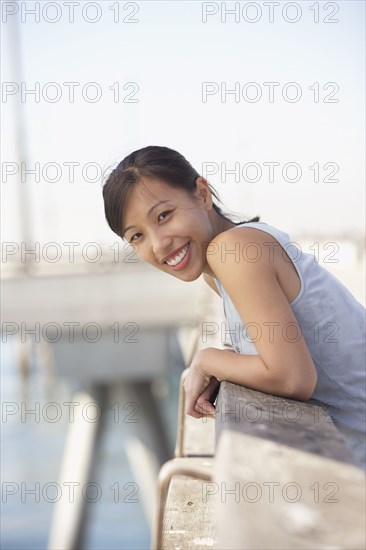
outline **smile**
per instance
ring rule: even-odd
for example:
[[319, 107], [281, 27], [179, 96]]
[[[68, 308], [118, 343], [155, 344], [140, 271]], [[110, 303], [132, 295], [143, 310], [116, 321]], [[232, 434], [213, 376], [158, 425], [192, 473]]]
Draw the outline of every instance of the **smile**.
[[[186, 256], [188, 261], [188, 254], [189, 246], [190, 242], [188, 242], [176, 256], [168, 261], [164, 262], [172, 268], [179, 268], [184, 267], [183, 264], [184, 258], [185, 260]], [[186, 263], [188, 262], [184, 262], [184, 266]]]

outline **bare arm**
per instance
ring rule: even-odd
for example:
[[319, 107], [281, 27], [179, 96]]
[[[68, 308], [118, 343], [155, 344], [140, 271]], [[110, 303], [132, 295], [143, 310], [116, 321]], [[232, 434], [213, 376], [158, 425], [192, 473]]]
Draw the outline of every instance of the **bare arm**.
[[186, 395], [186, 413], [197, 418], [215, 412], [210, 400], [214, 388], [219, 381], [225, 380], [268, 393], [300, 400], [307, 400], [312, 396], [317, 380], [317, 373], [311, 356], [291, 307], [278, 281], [274, 260], [270, 260], [264, 252], [256, 263], [243, 259], [236, 263], [234, 254], [221, 255], [224, 250], [233, 251], [238, 242], [243, 247], [253, 242], [264, 249], [266, 244], [261, 233], [249, 228], [244, 232], [234, 228], [215, 237], [214, 241], [220, 254], [211, 254], [206, 258], [214, 274], [221, 282], [228, 293], [242, 320], [248, 333], [256, 347], [257, 355], [249, 355], [230, 353], [211, 347], [199, 350], [194, 357], [184, 384]]
[[313, 361], [291, 307], [277, 279], [274, 262], [270, 261], [265, 251], [265, 236], [258, 235], [258, 231], [248, 229], [244, 232], [234, 228], [217, 236], [214, 240], [220, 251], [225, 247], [229, 251], [234, 249], [239, 240], [241, 248], [253, 242], [262, 247], [263, 253], [258, 261], [252, 263], [244, 258], [236, 263], [234, 254], [227, 254], [222, 261], [222, 254], [207, 255], [207, 260], [216, 277], [221, 281], [234, 304], [241, 318], [245, 320], [247, 332], [255, 344], [258, 355], [227, 354], [224, 361], [218, 359], [218, 354], [211, 358], [211, 365], [207, 367], [209, 374], [220, 380], [229, 380], [258, 390], [301, 399], [310, 399], [316, 385], [317, 375]]

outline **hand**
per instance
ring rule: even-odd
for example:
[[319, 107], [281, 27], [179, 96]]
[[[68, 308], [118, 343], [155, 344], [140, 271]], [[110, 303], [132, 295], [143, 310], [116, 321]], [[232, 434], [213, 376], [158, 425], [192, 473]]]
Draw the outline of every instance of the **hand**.
[[208, 373], [207, 367], [212, 359], [213, 353], [222, 351], [214, 348], [205, 348], [197, 352], [194, 357], [187, 376], [184, 383], [185, 397], [185, 413], [196, 418], [202, 418], [203, 416], [214, 415], [215, 408], [210, 401], [210, 399], [220, 382], [213, 376]]

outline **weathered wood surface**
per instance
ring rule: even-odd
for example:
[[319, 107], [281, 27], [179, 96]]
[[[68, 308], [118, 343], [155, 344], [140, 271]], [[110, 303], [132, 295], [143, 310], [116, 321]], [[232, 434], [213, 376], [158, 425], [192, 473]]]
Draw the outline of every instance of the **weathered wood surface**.
[[213, 457], [215, 452], [215, 419], [213, 418], [196, 419], [185, 414], [185, 421], [184, 452], [184, 456], [190, 457], [201, 456]]
[[365, 473], [360, 467], [353, 465], [353, 459], [344, 441], [321, 404], [304, 403], [269, 395], [223, 381], [219, 395], [216, 417], [217, 441], [214, 471], [215, 512], [218, 519], [217, 548], [221, 550], [246, 549], [335, 549], [360, 550], [365, 548]]
[[170, 550], [178, 548], [185, 549], [195, 549], [199, 550], [213, 547], [216, 541], [216, 528], [214, 520], [213, 501], [213, 496], [206, 496], [207, 492], [205, 486], [208, 482], [191, 478], [187, 476], [174, 476], [170, 484], [167, 505], [165, 512], [163, 527], [163, 550]]
[[213, 544], [211, 540], [213, 515], [210, 510], [208, 501], [202, 498], [203, 482], [212, 482], [213, 460], [205, 457], [185, 458], [175, 458], [166, 462], [160, 469], [157, 482], [156, 520], [152, 534], [151, 546], [152, 550], [190, 548], [200, 544], [205, 546]]
[[185, 414], [185, 401], [184, 382], [189, 370], [187, 367], [182, 373], [179, 386], [179, 395], [178, 416], [176, 442], [174, 454], [175, 458], [182, 457], [194, 457], [198, 456], [211, 457], [214, 455], [215, 443], [215, 421], [213, 417], [207, 418], [197, 419]]
[[[160, 471], [158, 483], [160, 495], [157, 506], [157, 513], [160, 517], [152, 538], [152, 550], [183, 548], [203, 548], [212, 547], [214, 543], [214, 516], [210, 499], [203, 500], [202, 495], [204, 480], [211, 479], [215, 446], [215, 418], [196, 419], [183, 413], [184, 409], [184, 394], [183, 383], [186, 371], [182, 375], [180, 385], [179, 416], [175, 454], [176, 458], [163, 466]], [[166, 495], [166, 488], [170, 479], [170, 485]]]
[[229, 429], [260, 438], [274, 441], [293, 448], [356, 465], [357, 464], [346, 444], [341, 434], [336, 428], [324, 406], [314, 400], [303, 402], [264, 393], [224, 381], [221, 385], [216, 407], [216, 441], [218, 441], [221, 433]]
[[[224, 346], [226, 342], [220, 342], [221, 334], [216, 328], [224, 321], [222, 304], [221, 300], [208, 289], [211, 294], [203, 301], [202, 314], [200, 321], [195, 327], [181, 327], [177, 332], [177, 338], [180, 346], [183, 359], [187, 369], [189, 368], [196, 352], [200, 349], [209, 346], [220, 348]], [[178, 415], [179, 419], [177, 433], [176, 456], [184, 456], [189, 457], [202, 456], [213, 457], [215, 450], [215, 419], [207, 417], [202, 419], [197, 419], [185, 414], [181, 416], [184, 406], [184, 392], [181, 378], [180, 388], [179, 411]], [[211, 329], [206, 333], [205, 325], [209, 321]]]

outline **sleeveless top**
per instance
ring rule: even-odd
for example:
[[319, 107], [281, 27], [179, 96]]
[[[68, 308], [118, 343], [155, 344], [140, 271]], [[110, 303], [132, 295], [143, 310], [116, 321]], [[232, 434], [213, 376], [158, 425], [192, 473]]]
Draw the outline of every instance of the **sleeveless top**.
[[[240, 224], [236, 227], [252, 227], [272, 235], [284, 249], [290, 258], [300, 278], [301, 286], [297, 296], [290, 304], [310, 353], [317, 371], [317, 382], [311, 399], [322, 403], [326, 408], [334, 423], [343, 436], [360, 466], [366, 469], [366, 390], [365, 309], [342, 283], [328, 271], [318, 264], [314, 255], [303, 251], [297, 244], [291, 241], [288, 234], [271, 226], [264, 222], [250, 222]], [[252, 355], [258, 354], [254, 343], [247, 333], [245, 326], [246, 320], [241, 318], [225, 289], [218, 279], [214, 279], [223, 300], [223, 307], [232, 345], [237, 353]], [[296, 339], [292, 329], [290, 337]]]

